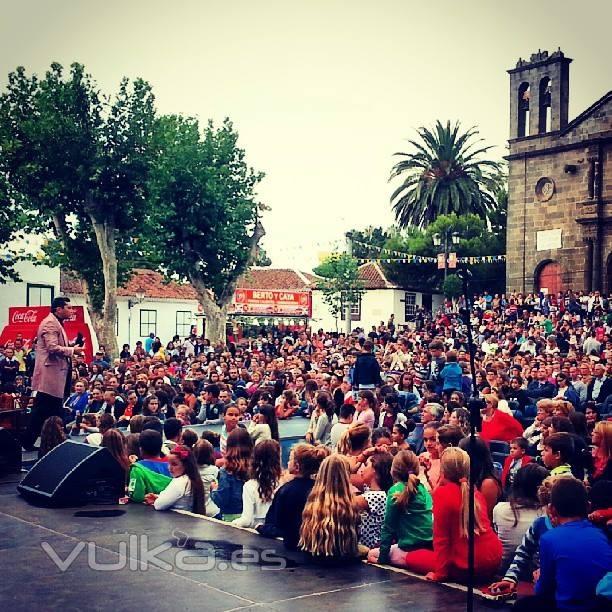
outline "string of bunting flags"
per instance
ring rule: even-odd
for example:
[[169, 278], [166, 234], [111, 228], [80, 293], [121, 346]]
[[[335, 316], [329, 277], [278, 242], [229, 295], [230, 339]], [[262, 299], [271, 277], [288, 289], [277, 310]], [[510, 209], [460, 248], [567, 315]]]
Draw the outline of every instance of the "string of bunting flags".
[[[365, 263], [381, 262], [384, 263], [435, 263], [439, 260], [434, 257], [410, 255], [406, 254], [403, 258], [357, 258], [357, 260], [360, 264]], [[482, 263], [491, 263], [506, 262], [506, 255], [497, 255], [495, 256], [484, 256], [462, 257], [457, 257], [456, 260], [459, 263], [467, 263], [472, 265]]]
[[[414, 255], [368, 244], [353, 239], [354, 243], [367, 248], [377, 250], [382, 254], [390, 255], [393, 257], [365, 258], [358, 258], [359, 263], [379, 262], [386, 263], [434, 263], [438, 262], [438, 258], [434, 257]], [[456, 257], [457, 263], [467, 263], [472, 265], [482, 263], [497, 263], [506, 261], [506, 255], [491, 255], [487, 256], [476, 256]]]

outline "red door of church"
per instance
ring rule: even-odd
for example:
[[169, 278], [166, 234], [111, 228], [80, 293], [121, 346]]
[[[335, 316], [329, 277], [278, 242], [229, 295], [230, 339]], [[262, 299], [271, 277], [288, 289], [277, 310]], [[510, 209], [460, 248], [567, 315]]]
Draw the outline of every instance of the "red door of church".
[[550, 262], [543, 266], [538, 275], [537, 289], [548, 294], [555, 294], [558, 292], [563, 290], [563, 285], [561, 275], [561, 268], [558, 262]]

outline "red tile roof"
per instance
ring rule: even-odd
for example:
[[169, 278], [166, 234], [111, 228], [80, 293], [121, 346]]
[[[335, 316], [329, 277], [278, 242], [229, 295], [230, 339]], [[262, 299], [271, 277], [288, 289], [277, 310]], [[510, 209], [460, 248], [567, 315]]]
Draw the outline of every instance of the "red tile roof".
[[248, 289], [285, 289], [302, 290], [313, 289], [317, 282], [317, 277], [311, 274], [299, 272], [295, 270], [291, 269], [259, 268], [252, 268], [239, 279], [238, 287]]
[[395, 285], [388, 281], [382, 270], [378, 264], [374, 262], [370, 262], [364, 264], [359, 267], [359, 277], [362, 282], [365, 289], [378, 289], [395, 288]]
[[[166, 282], [160, 273], [145, 269], [136, 269], [128, 282], [123, 286], [118, 288], [117, 296], [130, 297], [134, 296], [140, 291], [144, 291], [146, 298], [153, 299], [197, 300], [197, 295], [190, 283]], [[252, 268], [239, 281], [238, 288], [307, 290], [315, 288], [318, 279], [314, 275], [289, 269], [257, 268]], [[61, 270], [60, 285], [62, 294], [83, 294], [81, 283], [75, 275], [69, 271]]]
[[[153, 299], [197, 300], [196, 292], [190, 284], [174, 282], [166, 282], [161, 274], [155, 271], [143, 269], [136, 269], [132, 276], [124, 286], [118, 288], [117, 296], [132, 297], [141, 291], [145, 293], [145, 297]], [[72, 272], [62, 270], [60, 277], [60, 289], [63, 294], [83, 294], [81, 283]]]

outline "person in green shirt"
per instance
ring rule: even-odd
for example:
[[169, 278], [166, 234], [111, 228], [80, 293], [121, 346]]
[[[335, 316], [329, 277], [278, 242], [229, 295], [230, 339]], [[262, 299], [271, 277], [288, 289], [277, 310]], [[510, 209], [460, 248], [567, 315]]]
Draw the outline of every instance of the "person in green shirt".
[[432, 515], [432, 497], [418, 478], [420, 467], [417, 456], [410, 450], [398, 452], [392, 463], [391, 474], [395, 483], [388, 491], [384, 522], [382, 527], [380, 548], [370, 550], [368, 554], [368, 563], [389, 563], [400, 566], [407, 553], [412, 550], [432, 547], [433, 530]]

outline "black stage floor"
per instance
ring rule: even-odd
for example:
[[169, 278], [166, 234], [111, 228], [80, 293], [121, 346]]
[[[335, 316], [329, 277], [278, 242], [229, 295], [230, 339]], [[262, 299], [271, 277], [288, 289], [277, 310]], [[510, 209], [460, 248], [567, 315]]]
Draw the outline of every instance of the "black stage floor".
[[[0, 482], [0, 599], [7, 610], [114, 610], [121, 611], [192, 610], [198, 608], [209, 611], [252, 610], [323, 610], [332, 608], [336, 611], [379, 610], [451, 611], [465, 609], [465, 593], [442, 585], [436, 585], [393, 571], [361, 564], [338, 568], [322, 568], [306, 564], [300, 554], [286, 554], [281, 542], [262, 538], [248, 531], [174, 512], [158, 512], [142, 505], [49, 509], [30, 506], [15, 493], [16, 476]], [[150, 552], [159, 545], [164, 545], [155, 558], [149, 558], [148, 567], [139, 566], [143, 549]], [[487, 610], [499, 606], [478, 600], [475, 610]], [[55, 555], [58, 562], [65, 561], [69, 566], [62, 572], [51, 558]], [[98, 512], [124, 512], [117, 516], [102, 516]], [[206, 545], [214, 547], [215, 559], [210, 558]], [[187, 564], [200, 563], [196, 572]], [[239, 565], [229, 563], [232, 554]], [[92, 516], [74, 516], [82, 511]], [[119, 567], [110, 571], [113, 562]]]

